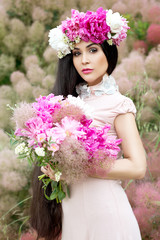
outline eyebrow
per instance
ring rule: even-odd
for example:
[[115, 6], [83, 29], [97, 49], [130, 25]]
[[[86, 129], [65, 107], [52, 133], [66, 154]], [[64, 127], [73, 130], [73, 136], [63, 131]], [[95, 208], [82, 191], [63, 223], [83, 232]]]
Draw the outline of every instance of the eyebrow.
[[[92, 43], [86, 46], [86, 48], [88, 48], [92, 46], [93, 45], [99, 45], [95, 43]], [[73, 50], [78, 50], [80, 49], [75, 47]]]

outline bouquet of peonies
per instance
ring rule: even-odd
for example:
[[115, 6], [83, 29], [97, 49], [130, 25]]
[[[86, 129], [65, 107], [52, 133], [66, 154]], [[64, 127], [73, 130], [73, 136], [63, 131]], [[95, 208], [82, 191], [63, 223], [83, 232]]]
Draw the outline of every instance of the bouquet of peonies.
[[[30, 164], [38, 164], [38, 166], [45, 166], [49, 164], [55, 175], [55, 181], [44, 174], [38, 177], [43, 181], [44, 193], [47, 199], [51, 200], [56, 199], [58, 203], [66, 196], [66, 192], [68, 192], [68, 185], [75, 182], [84, 180], [88, 175], [99, 171], [103, 173], [103, 167], [105, 164], [105, 175], [107, 168], [109, 170], [113, 162], [117, 157], [117, 155], [120, 150], [118, 146], [120, 144], [121, 140], [107, 134], [110, 126], [106, 125], [103, 127], [96, 128], [91, 126], [92, 120], [90, 116], [90, 108], [78, 96], [77, 98], [70, 95], [64, 99], [62, 95], [56, 96], [52, 93], [47, 96], [41, 96], [32, 104], [26, 103], [22, 103], [14, 109], [13, 118], [16, 124], [16, 131], [11, 136], [11, 143], [18, 144], [15, 149], [15, 153], [19, 155], [20, 158], [27, 158]], [[51, 184], [52, 188], [52, 192], [50, 196], [47, 196], [46, 191], [48, 184]], [[61, 175], [65, 177], [61, 180]]]

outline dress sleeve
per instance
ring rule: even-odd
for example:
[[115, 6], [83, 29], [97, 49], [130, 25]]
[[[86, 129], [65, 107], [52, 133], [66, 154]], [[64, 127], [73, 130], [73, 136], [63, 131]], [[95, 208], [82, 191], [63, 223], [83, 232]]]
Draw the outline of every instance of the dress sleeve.
[[131, 113], [135, 114], [133, 115], [136, 116], [136, 108], [133, 102], [130, 98], [123, 96], [123, 97], [120, 102], [117, 106], [116, 111], [116, 116], [120, 114]]

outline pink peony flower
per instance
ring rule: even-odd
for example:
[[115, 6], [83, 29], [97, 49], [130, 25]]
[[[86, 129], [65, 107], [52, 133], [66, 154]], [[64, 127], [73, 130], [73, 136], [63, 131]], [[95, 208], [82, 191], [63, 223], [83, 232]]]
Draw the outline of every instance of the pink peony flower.
[[[66, 136], [66, 134], [63, 128], [59, 126], [58, 128], [58, 126], [47, 130], [46, 133], [48, 141], [51, 139], [51, 141], [55, 143], [54, 144], [61, 144], [65, 138]], [[53, 143], [52, 144], [51, 142], [52, 147], [50, 147], [54, 149], [53, 145]]]
[[52, 116], [56, 109], [60, 109], [61, 107], [61, 103], [58, 101], [61, 101], [63, 98], [63, 96], [55, 96], [54, 98], [54, 94], [50, 94], [46, 97], [47, 96], [41, 96], [35, 100], [38, 100], [32, 104], [33, 108], [36, 110], [37, 116], [39, 116], [45, 123], [46, 121], [51, 123], [53, 118]]
[[82, 40], [87, 41], [91, 40], [93, 42], [97, 43], [101, 43], [106, 39], [108, 39], [107, 35], [110, 30], [110, 27], [107, 25], [106, 20], [106, 11], [102, 8], [98, 8], [96, 12], [87, 11], [84, 18], [82, 22], [80, 22], [80, 28], [79, 35]]
[[71, 41], [74, 41], [77, 36], [79, 36], [79, 27], [80, 23], [84, 16], [84, 13], [81, 13], [77, 10], [72, 9], [71, 12], [72, 16], [71, 14], [71, 18], [72, 19], [68, 18], [64, 21], [62, 21], [62, 26], [61, 24], [62, 31], [63, 33], [67, 33], [66, 34]]
[[121, 41], [123, 41], [127, 36], [127, 30], [131, 28], [129, 27], [125, 18], [122, 18], [123, 23], [123, 27], [122, 27], [121, 31], [116, 39], [113, 39], [113, 42], [114, 44], [119, 46]]
[[[76, 40], [77, 37], [87, 42], [90, 40], [91, 41], [97, 43], [103, 43], [103, 41], [107, 39], [108, 40], [111, 36], [111, 32], [115, 33], [111, 31], [111, 27], [114, 27], [114, 31], [115, 30], [115, 25], [117, 26], [118, 25], [112, 23], [113, 22], [114, 22], [112, 18], [115, 20], [114, 16], [111, 16], [111, 21], [108, 21], [113, 24], [114, 26], [110, 26], [107, 22], [107, 14], [108, 10], [104, 10], [101, 6], [100, 8], [98, 8], [96, 12], [88, 11], [85, 13], [72, 9], [72, 14], [71, 19], [67, 17], [67, 20], [63, 21], [61, 26], [62, 30], [62, 32], [66, 34], [68, 38], [72, 41]], [[122, 22], [122, 26], [120, 31], [116, 32], [117, 33], [112, 36], [113, 40], [113, 43], [119, 45], [122, 40], [126, 38], [126, 33], [129, 28], [127, 24], [127, 22], [125, 18], [121, 18], [119, 14], [119, 18]]]
[[52, 123], [44, 122], [43, 121], [40, 117], [30, 118], [25, 124], [26, 126], [26, 132], [25, 130], [21, 132], [24, 132], [24, 137], [25, 135], [32, 139], [36, 139], [38, 142], [37, 136], [40, 134], [42, 134], [46, 132], [46, 128], [47, 129], [52, 127]]
[[57, 123], [55, 123], [53, 128], [48, 131], [47, 132], [47, 136], [53, 140], [51, 141], [54, 141], [59, 144], [62, 143], [67, 136], [71, 136], [75, 138], [76, 139], [84, 134], [83, 130], [80, 129], [81, 125], [80, 122], [77, 121], [73, 119], [66, 116], [61, 120], [61, 124]]
[[[85, 148], [88, 153], [89, 157], [89, 161], [93, 162], [94, 161], [100, 162], [101, 161], [105, 159], [105, 156], [111, 158], [116, 158], [119, 150], [118, 144], [120, 144], [121, 140], [119, 139], [114, 139], [116, 138], [112, 136], [108, 136], [107, 134], [110, 128], [110, 126], [108, 125], [106, 125], [102, 128], [98, 128], [92, 127], [88, 128], [87, 124], [86, 126], [83, 126], [83, 130], [86, 134], [87, 135], [82, 135], [79, 139], [84, 145]], [[103, 151], [103, 155], [102, 156], [101, 151]]]
[[38, 142], [44, 142], [46, 139], [46, 134], [45, 133], [41, 133], [37, 135], [37, 138]]

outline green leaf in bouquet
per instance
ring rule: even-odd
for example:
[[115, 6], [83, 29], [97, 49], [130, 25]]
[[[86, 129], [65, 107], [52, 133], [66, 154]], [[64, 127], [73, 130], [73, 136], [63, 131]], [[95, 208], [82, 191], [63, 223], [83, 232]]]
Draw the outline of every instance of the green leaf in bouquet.
[[17, 144], [18, 142], [19, 144], [19, 141], [13, 138], [10, 138], [10, 145], [13, 146]]
[[58, 192], [58, 198], [60, 201], [64, 199], [66, 196], [65, 192], [63, 192], [62, 190]]
[[52, 188], [52, 189], [57, 188], [58, 182], [52, 180], [51, 184]]
[[33, 156], [32, 158], [33, 152], [33, 150], [31, 150], [28, 157], [29, 161], [29, 163], [33, 163], [34, 161]]
[[16, 158], [21, 159], [23, 159], [27, 157], [27, 155], [25, 154], [21, 154]]
[[10, 144], [12, 147], [14, 140], [15, 142], [15, 140], [11, 138], [10, 140]]
[[10, 137], [15, 139], [16, 137], [13, 130], [11, 128], [11, 133], [6, 132], [6, 134]]
[[43, 188], [46, 188], [48, 185], [52, 180], [49, 178], [44, 178], [46, 179], [42, 179], [43, 184], [44, 184]]
[[68, 185], [66, 183], [66, 188], [68, 197], [70, 197], [70, 190]]
[[44, 189], [44, 194], [47, 200], [52, 200], [50, 198], [46, 193], [46, 189]]
[[51, 194], [49, 198], [51, 199], [49, 200], [53, 200], [57, 198], [58, 194], [58, 188], [55, 188], [53, 192]]
[[32, 160], [30, 156], [27, 156], [27, 160], [30, 167], [32, 166]]
[[10, 139], [10, 145], [13, 146], [17, 144], [18, 142], [19, 144], [19, 141], [14, 139]]
[[45, 177], [47, 176], [44, 174], [41, 175], [37, 177], [39, 178], [37, 179], [41, 180]]

